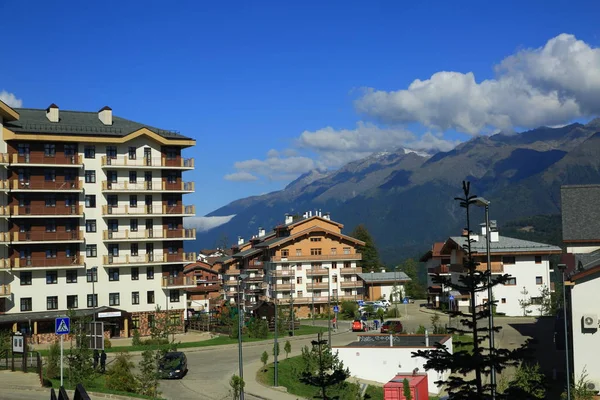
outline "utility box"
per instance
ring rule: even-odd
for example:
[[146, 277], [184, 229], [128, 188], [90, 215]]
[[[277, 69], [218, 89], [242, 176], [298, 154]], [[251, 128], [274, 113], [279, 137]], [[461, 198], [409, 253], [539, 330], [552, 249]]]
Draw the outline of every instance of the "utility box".
[[428, 383], [427, 374], [405, 374], [407, 375], [398, 374], [394, 378], [384, 385], [384, 400], [406, 400], [404, 393], [404, 379], [408, 380], [408, 384], [410, 389], [411, 395], [413, 400], [429, 400]]

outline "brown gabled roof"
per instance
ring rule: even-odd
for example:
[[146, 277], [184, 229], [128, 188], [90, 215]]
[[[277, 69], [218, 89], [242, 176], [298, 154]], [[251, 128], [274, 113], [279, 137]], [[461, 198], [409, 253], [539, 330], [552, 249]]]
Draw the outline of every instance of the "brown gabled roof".
[[425, 262], [434, 257], [440, 257], [443, 255], [442, 252], [445, 242], [435, 242], [432, 247], [432, 250], [430, 250], [421, 257], [420, 260], [421, 262]]
[[572, 281], [576, 281], [589, 276], [597, 273], [600, 272], [600, 265], [597, 265], [593, 267], [577, 273], [571, 276], [570, 280]]
[[318, 216], [311, 216], [313, 217], [305, 218], [301, 218], [296, 221], [291, 223], [287, 225], [283, 224], [276, 226], [276, 228], [281, 228], [285, 227], [287, 228], [291, 228], [306, 222], [317, 219], [320, 220], [337, 225], [342, 230], [344, 225], [335, 221]]
[[312, 232], [324, 232], [328, 234], [342, 238], [346, 240], [351, 241], [360, 246], [364, 246], [366, 243], [355, 238], [339, 233], [328, 230], [319, 226], [313, 226], [305, 230], [301, 231], [296, 234], [284, 237], [278, 238], [281, 240], [274, 241], [268, 245], [268, 248], [271, 248], [280, 246], [288, 241], [297, 239], [297, 238], [308, 234]]
[[217, 273], [217, 272], [213, 267], [211, 264], [200, 261], [199, 261], [192, 263], [185, 266], [183, 272], [186, 273], [197, 270], [198, 269], [202, 269], [211, 272]]

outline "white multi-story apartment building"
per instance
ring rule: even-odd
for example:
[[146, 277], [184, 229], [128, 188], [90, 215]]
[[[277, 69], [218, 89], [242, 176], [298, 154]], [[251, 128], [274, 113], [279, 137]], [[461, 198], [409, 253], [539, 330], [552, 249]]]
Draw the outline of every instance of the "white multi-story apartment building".
[[[549, 255], [561, 254], [561, 249], [555, 246], [503, 236], [492, 226], [490, 236], [491, 270], [493, 274], [509, 274], [510, 278], [507, 283], [498, 285], [493, 288], [493, 295], [497, 305], [496, 312], [503, 313], [508, 316], [521, 316], [526, 315], [539, 316], [541, 312], [542, 293], [551, 290]], [[467, 234], [448, 238], [440, 250], [440, 259], [449, 261], [450, 280], [455, 283], [460, 283], [459, 278], [464, 272], [463, 261], [466, 256]], [[475, 261], [479, 263], [477, 270], [487, 270], [486, 228], [484, 223], [481, 229], [481, 234], [471, 233], [471, 247]], [[452, 304], [461, 307], [469, 307], [469, 298], [466, 294], [444, 288], [442, 302], [447, 302], [452, 297]], [[476, 307], [482, 307], [487, 301], [488, 295], [486, 290], [476, 293]]]
[[92, 315], [106, 322], [113, 336], [128, 335], [133, 327], [146, 334], [153, 321], [156, 306], [172, 311], [172, 321], [182, 320], [187, 302], [183, 289], [194, 285], [193, 278], [182, 277], [183, 265], [196, 260], [196, 255], [183, 253], [183, 241], [195, 239], [195, 230], [183, 229], [183, 217], [194, 215], [194, 206], [183, 206], [181, 195], [194, 192], [194, 183], [182, 181], [182, 172], [194, 169], [193, 160], [181, 158], [181, 150], [194, 145], [195, 141], [179, 134], [113, 116], [111, 108], [105, 107], [98, 112], [62, 111], [54, 104], [47, 109], [12, 109], [0, 101], [1, 156], [0, 251], [0, 325], [8, 325], [13, 329], [30, 328], [35, 341], [52, 338], [54, 318], [71, 309], [82, 315]]

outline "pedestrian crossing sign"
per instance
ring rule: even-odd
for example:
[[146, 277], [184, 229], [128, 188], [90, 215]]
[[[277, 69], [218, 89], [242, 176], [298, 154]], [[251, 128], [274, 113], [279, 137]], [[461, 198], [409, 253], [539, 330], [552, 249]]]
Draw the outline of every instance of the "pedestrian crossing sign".
[[61, 317], [63, 318], [56, 318], [55, 321], [55, 333], [58, 335], [62, 335], [69, 334], [70, 332], [70, 318], [66, 317]]

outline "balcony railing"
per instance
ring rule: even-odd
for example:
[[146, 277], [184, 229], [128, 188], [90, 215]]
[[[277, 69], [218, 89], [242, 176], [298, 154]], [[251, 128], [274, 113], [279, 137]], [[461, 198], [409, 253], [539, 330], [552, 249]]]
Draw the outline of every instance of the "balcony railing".
[[0, 297], [6, 297], [11, 295], [11, 289], [10, 284], [0, 284]]
[[240, 270], [238, 269], [228, 269], [222, 274], [227, 275], [240, 275]]
[[273, 284], [272, 287], [273, 290], [278, 292], [285, 291], [295, 290], [296, 285], [294, 284], [296, 283], [283, 283], [279, 284]]
[[7, 258], [1, 258], [0, 261], [0, 269], [10, 269], [12, 264], [11, 263], [11, 259]]
[[339, 271], [341, 275], [349, 275], [358, 274], [362, 273], [362, 268], [360, 267], [356, 267], [354, 268], [340, 268]]
[[68, 155], [57, 153], [53, 157], [46, 156], [43, 154], [39, 153], [24, 155], [20, 155], [16, 153], [13, 153], [11, 159], [11, 165], [20, 164], [29, 165], [33, 164], [54, 165], [62, 165], [83, 166], [83, 157], [80, 155]]
[[259, 260], [250, 260], [248, 263], [248, 267], [250, 268], [257, 267], [261, 267], [261, 269], [264, 265], [264, 262]]
[[135, 256], [129, 255], [120, 256], [106, 255], [103, 258], [103, 265], [126, 265], [149, 264], [174, 263], [183, 263], [196, 261], [196, 253], [163, 254], [158, 253], [154, 254], [144, 254]]
[[195, 215], [195, 205], [176, 206], [158, 205], [140, 205], [137, 207], [132, 207], [127, 205], [119, 206], [102, 205], [102, 211], [103, 215], [108, 215], [112, 216], [119, 215], [158, 215], [162, 214], [167, 215]]
[[0, 206], [0, 215], [16, 217], [23, 216], [38, 216], [42, 217], [47, 216], [83, 216], [83, 205], [59, 206], [49, 206], [39, 205], [37, 206]]
[[196, 287], [196, 277], [183, 276], [177, 277], [167, 276], [163, 276], [162, 279], [162, 288], [183, 287]]
[[8, 164], [10, 162], [10, 158], [9, 154], [5, 153], [0, 153], [0, 164]]
[[320, 268], [315, 268], [313, 269], [307, 269], [306, 271], [306, 275], [309, 276], [318, 276], [327, 275], [329, 274], [329, 270], [328, 269]]
[[[325, 282], [311, 282], [306, 284], [307, 289], [328, 289], [329, 287], [329, 283]], [[336, 285], [337, 284], [332, 282], [332, 286]]]
[[[351, 295], [335, 296], [333, 295], [329, 298], [326, 296], [312, 297], [308, 296], [300, 297], [293, 297], [293, 304], [310, 304], [314, 302], [315, 304], [320, 303], [327, 303], [329, 300], [331, 304], [335, 304], [337, 302], [347, 301], [362, 300], [364, 296], [360, 295]], [[288, 298], [280, 298], [276, 300], [278, 300], [279, 304], [288, 304], [292, 301]]]
[[24, 242], [24, 243], [40, 241], [40, 242], [47, 241], [63, 241], [67, 242], [72, 241], [84, 241], [84, 233], [78, 229], [68, 232], [42, 232], [35, 231], [25, 232], [13, 232], [12, 241], [13, 243], [18, 242], [16, 243]]
[[102, 167], [126, 167], [133, 168], [138, 167], [142, 168], [151, 167], [182, 168], [194, 168], [194, 158], [186, 158], [178, 157], [174, 158], [160, 157], [144, 157], [137, 159], [129, 159], [129, 156], [118, 156], [114, 158], [103, 156], [101, 159], [101, 163]]
[[432, 267], [428, 268], [428, 273], [431, 274], [448, 274], [450, 271], [449, 265], [445, 264], [434, 267]]
[[[499, 261], [492, 261], [491, 266], [491, 273], [504, 273], [504, 266], [503, 262]], [[461, 264], [451, 264], [449, 268], [449, 272], [462, 273], [466, 273], [466, 268]], [[482, 272], [487, 270], [487, 263], [484, 262], [477, 265], [476, 270]]]
[[295, 276], [295, 270], [291, 269], [287, 269], [289, 270], [274, 270], [272, 271], [273, 275], [277, 277], [290, 276]]
[[330, 261], [357, 260], [361, 260], [363, 256], [359, 253], [354, 254], [347, 254], [325, 255], [315, 255], [293, 256], [289, 256], [285, 257], [279, 256], [273, 256], [271, 260], [273, 262], [283, 262], [306, 261]]
[[22, 191], [31, 190], [36, 190], [59, 191], [65, 190], [74, 191], [81, 191], [83, 188], [83, 181], [79, 180], [59, 182], [51, 181], [39, 181], [23, 180], [13, 179], [11, 184], [12, 190], [24, 190]]
[[0, 180], [0, 190], [9, 190], [11, 187], [11, 181], [7, 180]]
[[181, 182], [171, 183], [164, 181], [148, 181], [132, 183], [125, 181], [116, 182], [102, 181], [102, 191], [136, 191], [140, 192], [151, 191], [169, 191], [190, 192], [194, 192], [195, 188], [195, 182]]
[[264, 280], [264, 276], [262, 275], [253, 275], [255, 276], [250, 276], [243, 281], [247, 282], [261, 282]]
[[196, 228], [190, 229], [179, 229], [175, 230], [161, 229], [144, 229], [136, 231], [127, 230], [117, 231], [103, 230], [103, 240], [109, 241], [128, 240], [176, 239], [195, 239], [196, 235]]
[[32, 267], [36, 268], [53, 267], [81, 267], [85, 265], [85, 256], [73, 256], [71, 257], [41, 258], [13, 258], [11, 264], [13, 268], [27, 268]]
[[358, 281], [341, 281], [340, 283], [340, 287], [343, 288], [356, 288], [361, 287], [363, 286], [362, 282]]
[[3, 243], [9, 243], [11, 242], [11, 238], [12, 236], [10, 232], [0, 232], [0, 242]]

